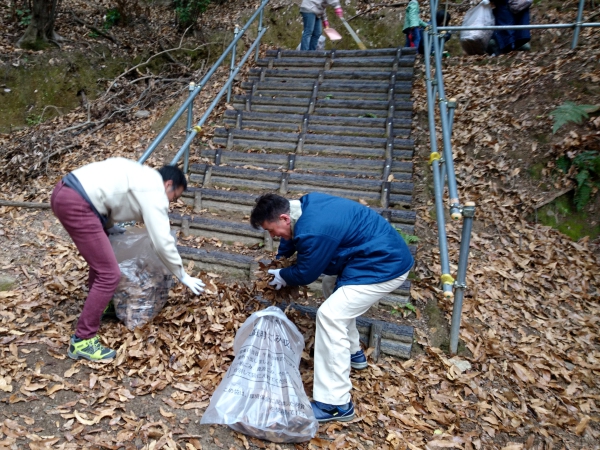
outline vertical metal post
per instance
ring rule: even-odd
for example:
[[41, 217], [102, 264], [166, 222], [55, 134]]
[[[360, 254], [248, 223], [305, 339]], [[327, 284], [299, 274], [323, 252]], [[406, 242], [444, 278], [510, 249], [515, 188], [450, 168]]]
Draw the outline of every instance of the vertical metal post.
[[475, 204], [472, 202], [466, 202], [462, 212], [463, 220], [463, 224], [460, 247], [457, 275], [457, 280], [455, 286], [455, 293], [451, 323], [450, 340], [450, 350], [451, 354], [456, 354], [458, 347], [459, 333], [464, 295], [466, 287], [466, 273], [468, 262], [471, 234], [475, 209]]
[[259, 19], [258, 30], [258, 45], [256, 46], [255, 57], [255, 62], [258, 61], [259, 56], [260, 44], [260, 34], [263, 28], [262, 26], [263, 22], [263, 18], [264, 6], [267, 3], [264, 3], [261, 7]]
[[453, 280], [451, 279], [450, 270], [448, 249], [444, 215], [443, 192], [441, 188], [443, 180], [443, 173], [440, 169], [439, 160], [433, 159], [431, 164], [433, 173], [435, 201], [436, 219], [438, 230], [438, 242], [440, 253], [440, 262], [442, 273], [442, 288], [444, 297], [449, 298], [453, 298], [452, 286], [453, 288]]
[[577, 46], [581, 25], [584, 6], [584, 0], [579, 0], [579, 3], [577, 16], [576, 23], [574, 29], [573, 41], [572, 42], [571, 49], [573, 49]]
[[[186, 130], [186, 139], [192, 133], [193, 111], [193, 102], [194, 92], [196, 87], [194, 82], [190, 82], [188, 89], [189, 89], [191, 100], [188, 108]], [[186, 175], [188, 171], [189, 161], [189, 144], [185, 150], [183, 171]]]
[[424, 34], [424, 48], [427, 50], [424, 55], [425, 62], [426, 84], [426, 88], [428, 100], [427, 106], [428, 108], [428, 118], [431, 152], [433, 153], [437, 152], [437, 139], [435, 125], [435, 113], [433, 105], [433, 101], [435, 94], [432, 85], [431, 75], [430, 56], [431, 37], [428, 32]]
[[[447, 102], [445, 95], [441, 70], [442, 64], [442, 56], [438, 39], [434, 39], [434, 56], [436, 64], [436, 73], [437, 87], [439, 94], [439, 104], [442, 133], [443, 153], [447, 169], [446, 170], [448, 177], [448, 185], [450, 209], [450, 213], [453, 220], [457, 220], [461, 218], [460, 206], [458, 198], [458, 194], [454, 170], [451, 145], [451, 133], [449, 125], [449, 120], [447, 106]], [[437, 26], [435, 20], [431, 23], [437, 33]]]
[[[236, 49], [237, 45], [232, 48], [231, 53], [230, 70], [229, 75], [230, 79], [234, 71], [236, 54]], [[227, 94], [226, 103], [230, 103], [231, 94], [232, 88], [232, 84], [234, 83], [230, 83]], [[234, 31], [234, 41], [237, 36], [239, 32], [239, 28], [236, 24]]]
[[437, 150], [437, 140], [435, 122], [435, 113], [434, 108], [436, 91], [431, 78], [431, 43], [436, 38], [428, 33], [424, 33], [424, 52], [426, 80], [427, 102], [431, 152], [430, 157], [430, 163], [432, 167], [435, 201], [437, 228], [438, 226], [438, 243], [440, 251], [440, 261], [442, 272], [442, 286], [445, 298], [452, 298], [453, 294], [450, 279], [450, 271], [443, 205], [443, 195], [444, 171], [441, 170], [440, 163], [440, 155]]
[[[453, 98], [448, 101], [448, 119], [450, 134], [452, 133], [455, 109], [456, 105], [456, 100], [457, 99]], [[447, 168], [449, 167], [445, 165], [445, 158], [440, 159], [440, 165], [442, 176], [441, 182], [442, 184], [442, 192], [443, 192], [446, 181], [448, 177]]]
[[453, 124], [455, 111], [457, 101], [456, 98], [451, 98], [448, 103], [449, 122], [450, 132], [452, 133]]

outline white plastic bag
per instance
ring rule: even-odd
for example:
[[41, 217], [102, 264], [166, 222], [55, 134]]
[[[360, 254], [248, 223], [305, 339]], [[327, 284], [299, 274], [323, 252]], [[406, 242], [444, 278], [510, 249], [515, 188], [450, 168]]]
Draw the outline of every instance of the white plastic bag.
[[[321, 51], [325, 49], [325, 45], [326, 39], [324, 35], [321, 35], [319, 38], [316, 50], [319, 51]], [[296, 48], [296, 50], [300, 50], [301, 48], [301, 42]]]
[[[469, 30], [460, 32], [460, 42], [462, 47], [466, 54], [471, 55], [480, 54], [484, 54], [491, 38], [493, 34], [493, 30]], [[485, 26], [495, 26], [495, 20], [489, 0], [482, 0], [479, 4], [467, 11], [463, 21], [462, 26], [466, 27]]]
[[173, 276], [159, 258], [154, 249], [150, 238], [145, 228], [128, 228], [124, 234], [112, 235], [109, 238], [121, 271], [121, 279], [112, 300], [117, 317], [128, 329], [132, 330], [149, 322], [159, 313], [168, 299], [169, 291], [174, 284]]
[[209, 405], [201, 420], [202, 424], [214, 423], [227, 425], [237, 431], [254, 437], [280, 443], [309, 441], [314, 436], [319, 428], [303, 386], [299, 368], [301, 354], [304, 348], [304, 340], [297, 328], [278, 307], [272, 306], [263, 310], [253, 313], [238, 330], [234, 342], [235, 358], [212, 397]]

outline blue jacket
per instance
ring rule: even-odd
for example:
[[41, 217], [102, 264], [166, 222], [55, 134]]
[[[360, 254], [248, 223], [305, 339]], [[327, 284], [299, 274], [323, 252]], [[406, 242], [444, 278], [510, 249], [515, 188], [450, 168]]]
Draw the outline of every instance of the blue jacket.
[[398, 277], [410, 270], [414, 262], [412, 255], [402, 237], [381, 215], [355, 201], [318, 193], [311, 193], [300, 198], [302, 213], [294, 227], [293, 239], [289, 240], [281, 239], [278, 256], [290, 257], [297, 251], [297, 264], [281, 270], [280, 274], [288, 285], [306, 285], [315, 281], [323, 273], [327, 275], [338, 275], [336, 287], [347, 285], [357, 285], [381, 283]]

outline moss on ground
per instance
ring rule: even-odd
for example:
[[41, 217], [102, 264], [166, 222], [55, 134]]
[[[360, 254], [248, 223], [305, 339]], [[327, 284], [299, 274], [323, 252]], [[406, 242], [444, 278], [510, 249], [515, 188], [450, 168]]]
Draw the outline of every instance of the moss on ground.
[[35, 124], [61, 114], [66, 113], [78, 106], [80, 101], [76, 94], [83, 89], [90, 100], [95, 99], [102, 91], [97, 79], [111, 79], [117, 76], [125, 66], [126, 62], [102, 57], [103, 53], [108, 55], [108, 48], [98, 48], [95, 52], [81, 53], [51, 52], [40, 57], [27, 55], [21, 59], [21, 64], [17, 67], [7, 64], [0, 67], [0, 75], [2, 82], [10, 92], [4, 92], [1, 98], [2, 106], [0, 110], [0, 132], [8, 133], [12, 130]]
[[[572, 199], [573, 193], [567, 193], [541, 208], [537, 211], [537, 221], [545, 225], [556, 229], [568, 236], [575, 241], [587, 236], [593, 239], [600, 235], [600, 224], [591, 218], [587, 208], [579, 212], [575, 210]], [[533, 216], [530, 220], [536, 220]]]

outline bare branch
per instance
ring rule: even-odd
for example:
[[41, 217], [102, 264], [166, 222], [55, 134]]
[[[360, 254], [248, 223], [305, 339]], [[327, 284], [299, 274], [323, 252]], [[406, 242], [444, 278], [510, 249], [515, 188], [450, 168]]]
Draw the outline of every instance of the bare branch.
[[115, 78], [103, 96], [107, 95], [118, 80], [131, 72], [142, 66], [146, 65], [153, 59], [163, 54], [178, 50], [189, 51], [194, 51], [211, 44], [203, 44], [193, 49], [183, 48], [182, 47], [184, 37], [187, 32], [191, 27], [190, 25], [184, 32], [180, 40], [179, 46], [175, 48], [169, 49], [164, 50], [149, 57], [146, 61], [135, 66], [122, 73], [122, 74]]

